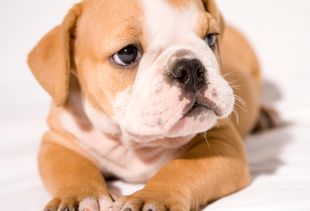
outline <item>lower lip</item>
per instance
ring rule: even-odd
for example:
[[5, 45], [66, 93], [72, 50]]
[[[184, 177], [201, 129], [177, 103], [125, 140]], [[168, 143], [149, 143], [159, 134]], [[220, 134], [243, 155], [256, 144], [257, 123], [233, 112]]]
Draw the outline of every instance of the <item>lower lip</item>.
[[186, 127], [187, 124], [190, 119], [191, 115], [198, 111], [198, 110], [202, 111], [202, 110], [206, 111], [210, 111], [211, 110], [203, 106], [197, 106], [196, 108], [192, 109], [185, 114], [173, 127], [171, 130], [174, 131], [180, 130], [181, 129], [185, 127]]
[[186, 117], [188, 117], [194, 114], [199, 112], [200, 110], [200, 112], [205, 111], [210, 111], [210, 109], [204, 106], [200, 105], [194, 105], [193, 108], [192, 108], [185, 114], [183, 118]]

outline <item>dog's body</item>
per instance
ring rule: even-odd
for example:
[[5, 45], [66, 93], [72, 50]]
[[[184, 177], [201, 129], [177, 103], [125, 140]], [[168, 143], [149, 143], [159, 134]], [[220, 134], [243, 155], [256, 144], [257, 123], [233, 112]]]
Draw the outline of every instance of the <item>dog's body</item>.
[[[231, 27], [225, 27], [214, 1], [158, 0], [136, 0], [126, 4], [126, 1], [88, 0], [75, 6], [66, 17], [62, 25], [57, 27], [46, 36], [30, 54], [29, 63], [34, 74], [42, 85], [50, 94], [54, 100], [48, 121], [51, 130], [44, 135], [39, 161], [41, 174], [47, 188], [55, 198], [48, 204], [46, 209], [55, 210], [75, 209], [100, 211], [112, 209], [151, 210], [197, 210], [211, 201], [241, 189], [249, 183], [249, 174], [245, 157], [242, 138], [252, 130], [257, 122], [260, 110], [260, 73], [258, 63], [253, 52], [243, 37]], [[101, 173], [106, 177], [113, 176], [131, 182], [147, 182], [144, 189], [127, 197], [121, 197], [114, 202], [109, 194]], [[119, 60], [117, 51], [131, 44], [139, 45], [143, 50], [140, 61], [124, 67], [117, 66], [114, 62]], [[234, 94], [241, 103], [234, 108], [237, 117], [229, 116], [234, 107]], [[211, 46], [212, 35], [220, 33], [216, 46]], [[189, 67], [194, 67], [195, 75], [187, 72]], [[207, 34], [209, 46], [203, 42], [203, 37]], [[192, 81], [187, 83], [183, 80], [185, 76]]]

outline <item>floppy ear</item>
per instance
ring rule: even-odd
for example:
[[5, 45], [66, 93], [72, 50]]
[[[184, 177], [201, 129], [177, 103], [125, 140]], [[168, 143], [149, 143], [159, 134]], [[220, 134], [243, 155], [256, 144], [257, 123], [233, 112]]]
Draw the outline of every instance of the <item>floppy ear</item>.
[[71, 41], [77, 20], [81, 12], [81, 6], [78, 4], [71, 9], [64, 19], [61, 25], [56, 27], [43, 37], [31, 52], [28, 57], [28, 63], [33, 74], [43, 88], [50, 94], [53, 99], [54, 103], [58, 106], [63, 105], [66, 101], [68, 96], [69, 88], [69, 81], [71, 68]]
[[217, 22], [220, 28], [219, 29], [221, 33], [222, 34], [223, 34], [225, 27], [225, 22], [223, 17], [218, 9], [217, 5], [215, 1], [216, 0], [203, 0], [204, 8], [205, 6], [206, 11], [210, 13]]

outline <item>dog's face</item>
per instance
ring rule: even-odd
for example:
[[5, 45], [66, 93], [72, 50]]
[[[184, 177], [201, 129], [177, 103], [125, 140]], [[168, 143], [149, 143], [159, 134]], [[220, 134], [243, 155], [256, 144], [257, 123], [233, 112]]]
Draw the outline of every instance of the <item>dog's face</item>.
[[[104, 0], [88, 0], [73, 8], [63, 23], [62, 32], [67, 30], [71, 37], [65, 36], [64, 43], [61, 47], [69, 52], [62, 54], [66, 57], [62, 68], [67, 69], [54, 74], [66, 74], [62, 85], [64, 90], [68, 85], [68, 65], [78, 79], [86, 100], [85, 104], [87, 113], [92, 116], [94, 112], [103, 113], [118, 124], [123, 133], [139, 140], [143, 137], [144, 141], [168, 137], [180, 137], [191, 136], [209, 129], [220, 119], [228, 116], [232, 112], [234, 101], [233, 92], [231, 88], [221, 75], [219, 68], [218, 41], [223, 25], [218, 12], [213, 1], [207, 0]], [[68, 93], [63, 94], [59, 97], [61, 90], [50, 89], [40, 77], [37, 72], [33, 70], [38, 79], [54, 98], [57, 104], [63, 104]], [[35, 69], [41, 47], [39, 45], [30, 56], [30, 66]]]

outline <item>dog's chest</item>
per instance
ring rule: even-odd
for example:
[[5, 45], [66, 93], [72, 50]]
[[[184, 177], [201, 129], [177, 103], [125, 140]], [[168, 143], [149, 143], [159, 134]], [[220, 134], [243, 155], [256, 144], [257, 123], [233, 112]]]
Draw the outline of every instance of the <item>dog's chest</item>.
[[65, 113], [62, 114], [60, 119], [63, 129], [75, 136], [79, 143], [87, 153], [97, 164], [101, 169], [105, 176], [109, 176], [110, 175], [119, 177], [125, 181], [134, 182], [144, 182], [150, 178], [161, 166], [176, 156], [178, 150], [172, 149], [165, 149], [157, 147], [149, 148], [145, 147], [133, 150], [123, 144], [118, 136], [107, 135], [95, 129], [83, 130], [76, 122], [75, 118], [69, 113]]

